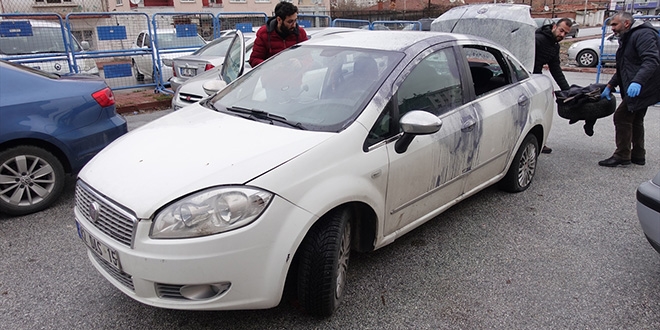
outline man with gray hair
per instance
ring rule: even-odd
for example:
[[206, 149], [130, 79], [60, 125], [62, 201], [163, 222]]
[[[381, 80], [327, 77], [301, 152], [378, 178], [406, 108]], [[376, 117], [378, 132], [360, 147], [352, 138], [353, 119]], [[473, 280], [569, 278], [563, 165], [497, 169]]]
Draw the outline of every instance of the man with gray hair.
[[616, 72], [602, 92], [601, 97], [610, 99], [610, 91], [620, 86], [621, 101], [614, 113], [615, 136], [616, 150], [610, 158], [598, 162], [599, 166], [613, 167], [630, 164], [645, 165], [644, 130], [643, 120], [649, 106], [660, 102], [660, 36], [650, 23], [634, 19], [631, 13], [619, 12], [612, 17], [610, 23], [612, 30], [619, 38], [619, 46], [616, 52]]

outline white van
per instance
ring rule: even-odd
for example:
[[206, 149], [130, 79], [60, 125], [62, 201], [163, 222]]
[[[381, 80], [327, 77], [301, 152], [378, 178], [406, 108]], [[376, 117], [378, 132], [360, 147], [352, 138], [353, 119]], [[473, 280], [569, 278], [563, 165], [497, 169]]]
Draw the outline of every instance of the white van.
[[[66, 51], [62, 33], [62, 29], [58, 23], [47, 21], [25, 20], [0, 20], [0, 59], [18, 62], [30, 67], [57, 74], [65, 74], [70, 72], [69, 64], [65, 55]], [[94, 59], [77, 59], [76, 63], [79, 67], [79, 73], [99, 75], [99, 71]], [[75, 52], [81, 52], [89, 49], [89, 45], [86, 41], [81, 44], [73, 37], [73, 48]], [[68, 31], [64, 29], [67, 35]]]

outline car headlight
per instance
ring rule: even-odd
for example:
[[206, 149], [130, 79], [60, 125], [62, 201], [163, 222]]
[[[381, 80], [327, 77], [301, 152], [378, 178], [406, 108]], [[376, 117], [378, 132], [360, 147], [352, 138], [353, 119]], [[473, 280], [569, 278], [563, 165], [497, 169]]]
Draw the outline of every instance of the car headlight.
[[152, 238], [187, 238], [205, 236], [228, 231], [245, 226], [257, 219], [269, 204], [274, 194], [259, 189], [247, 187], [216, 187], [192, 194], [181, 199], [168, 206], [157, 215], [152, 226], [150, 236]]

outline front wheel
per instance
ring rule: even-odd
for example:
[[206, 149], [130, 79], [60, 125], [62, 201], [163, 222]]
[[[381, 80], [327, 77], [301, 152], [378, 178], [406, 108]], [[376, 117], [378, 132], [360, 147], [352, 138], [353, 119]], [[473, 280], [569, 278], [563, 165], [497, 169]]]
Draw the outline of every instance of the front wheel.
[[500, 181], [499, 185], [500, 189], [509, 192], [520, 192], [525, 190], [530, 186], [535, 174], [538, 154], [538, 143], [536, 137], [530, 133], [524, 140], [516, 153], [508, 171], [504, 178]]
[[133, 74], [137, 82], [144, 82], [145, 78], [144, 76], [139, 70], [135, 61], [132, 61], [132, 66]]
[[317, 317], [329, 317], [338, 308], [343, 297], [346, 281], [346, 277], [351, 247], [351, 227], [349, 219], [350, 214], [346, 208], [333, 211], [322, 218], [312, 227], [303, 241], [299, 250], [298, 285], [298, 300], [307, 313]]
[[598, 61], [598, 55], [592, 50], [584, 50], [577, 54], [576, 61], [579, 67], [594, 67], [597, 65]]
[[62, 165], [56, 157], [44, 149], [31, 146], [20, 146], [0, 152], [0, 211], [10, 215], [24, 215], [42, 210], [51, 205], [60, 195], [64, 187], [65, 173]]

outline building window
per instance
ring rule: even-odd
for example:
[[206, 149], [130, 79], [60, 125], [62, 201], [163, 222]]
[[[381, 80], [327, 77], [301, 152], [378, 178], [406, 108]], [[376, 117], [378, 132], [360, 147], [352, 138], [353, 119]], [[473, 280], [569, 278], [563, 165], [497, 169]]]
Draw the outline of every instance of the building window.
[[230, 3], [246, 3], [246, 0], [229, 0]]
[[269, 3], [272, 1], [270, 0], [256, 0], [253, 2], [258, 3]]
[[197, 0], [180, 0], [181, 3], [193, 3]]
[[123, 0], [116, 0], [116, 6], [123, 6]]

